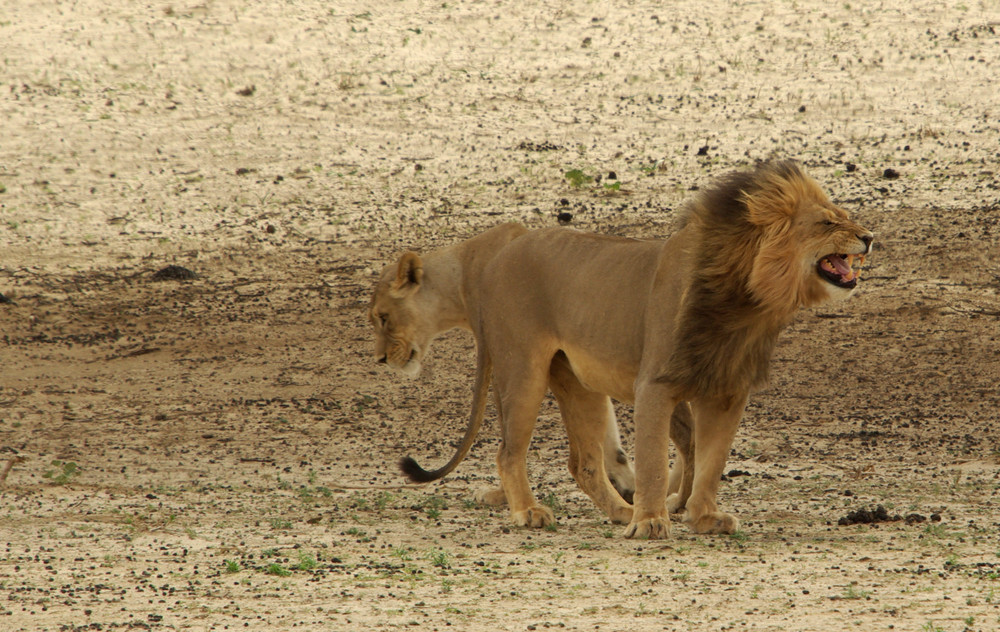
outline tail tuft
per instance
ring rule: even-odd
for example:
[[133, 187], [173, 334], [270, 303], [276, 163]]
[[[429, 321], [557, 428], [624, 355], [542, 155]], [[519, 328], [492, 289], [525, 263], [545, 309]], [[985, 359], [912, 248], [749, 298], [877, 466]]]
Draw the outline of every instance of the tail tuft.
[[424, 483], [434, 481], [441, 477], [435, 472], [429, 472], [425, 470], [411, 457], [407, 456], [401, 460], [399, 465], [404, 474], [413, 482], [418, 483]]

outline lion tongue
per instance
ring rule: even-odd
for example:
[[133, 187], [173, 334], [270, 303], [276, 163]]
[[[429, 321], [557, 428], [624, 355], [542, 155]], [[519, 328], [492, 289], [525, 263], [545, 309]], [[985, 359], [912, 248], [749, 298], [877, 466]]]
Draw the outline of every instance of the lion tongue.
[[830, 255], [825, 259], [829, 264], [828, 269], [840, 275], [844, 281], [849, 281], [855, 276], [850, 264], [838, 255]]

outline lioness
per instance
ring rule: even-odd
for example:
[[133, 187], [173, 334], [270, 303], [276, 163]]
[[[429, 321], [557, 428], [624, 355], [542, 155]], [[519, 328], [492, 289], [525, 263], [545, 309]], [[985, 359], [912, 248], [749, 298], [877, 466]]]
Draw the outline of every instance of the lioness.
[[[766, 383], [769, 361], [778, 335], [799, 309], [850, 295], [858, 284], [858, 269], [871, 248], [872, 234], [848, 218], [794, 162], [765, 163], [752, 171], [733, 173], [699, 195], [686, 211], [682, 228], [664, 242], [627, 239], [556, 228], [528, 233], [497, 254], [483, 272], [481, 308], [470, 321], [480, 329], [480, 367], [493, 368], [502, 422], [502, 443], [496, 460], [514, 523], [541, 527], [553, 522], [552, 513], [531, 495], [524, 459], [553, 359], [561, 359], [584, 390], [634, 404], [636, 485], [634, 509], [622, 501], [617, 513], [631, 512], [626, 537], [661, 538], [669, 535], [668, 509], [685, 506], [684, 522], [697, 533], [734, 533], [739, 525], [735, 517], [718, 509], [715, 497], [723, 468], [749, 394]], [[689, 404], [693, 413], [693, 479], [668, 501], [668, 491], [676, 492], [678, 477], [667, 472], [667, 425], [673, 414]], [[591, 479], [580, 484], [594, 496], [611, 496], [594, 433], [581, 433], [576, 439], [581, 468]]]
[[[377, 360], [409, 376], [416, 376], [433, 340], [437, 335], [456, 327], [470, 330], [469, 313], [478, 307], [482, 285], [482, 270], [495, 254], [513, 240], [527, 233], [527, 229], [515, 222], [498, 226], [470, 239], [423, 256], [408, 251], [384, 269], [369, 305], [368, 316], [375, 331], [375, 355]], [[547, 382], [557, 399], [571, 442], [575, 442], [578, 426], [598, 433], [604, 467], [617, 495], [631, 500], [634, 489], [634, 471], [622, 448], [617, 421], [610, 400], [593, 402], [591, 394], [581, 391], [564, 360], [554, 359], [548, 368]], [[482, 413], [467, 432], [463, 450], [453, 461], [457, 464], [464, 456], [476, 435], [482, 418]], [[475, 391], [483, 403], [489, 384], [489, 374], [477, 375]], [[503, 489], [496, 489], [481, 495], [482, 500], [491, 504], [505, 503]]]

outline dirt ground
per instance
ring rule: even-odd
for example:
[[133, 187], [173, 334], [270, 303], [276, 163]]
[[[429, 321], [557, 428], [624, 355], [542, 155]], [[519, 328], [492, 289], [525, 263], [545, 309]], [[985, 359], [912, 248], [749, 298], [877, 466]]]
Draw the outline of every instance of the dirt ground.
[[[0, 464], [14, 464], [0, 490], [0, 629], [7, 630], [809, 630], [1000, 630], [1000, 264], [1000, 100], [1000, 3], [760, 1], [739, 2], [330, 1], [68, 2], [32, 0], [0, 4], [0, 281], [3, 348], [0, 388]], [[555, 508], [559, 528], [532, 532], [508, 526], [505, 510], [476, 506], [473, 491], [496, 482], [494, 420], [456, 474], [430, 486], [406, 485], [395, 464], [406, 453], [429, 465], [445, 461], [466, 422], [473, 361], [471, 336], [455, 332], [440, 339], [422, 376], [407, 381], [376, 364], [364, 310], [378, 271], [404, 249], [433, 250], [510, 219], [541, 228], [562, 218], [583, 229], [648, 238], [669, 235], [677, 210], [709, 180], [762, 158], [799, 159], [839, 203], [878, 235], [862, 287], [848, 303], [802, 313], [778, 343], [770, 388], [753, 398], [731, 455], [720, 501], [744, 522], [736, 536], [698, 536], [679, 524], [665, 541], [627, 541], [577, 488], [566, 469], [567, 445], [554, 403], [545, 402], [528, 464], [537, 493]], [[155, 272], [180, 265], [197, 277], [157, 279]], [[631, 448], [631, 410], [618, 408], [626, 444]]]

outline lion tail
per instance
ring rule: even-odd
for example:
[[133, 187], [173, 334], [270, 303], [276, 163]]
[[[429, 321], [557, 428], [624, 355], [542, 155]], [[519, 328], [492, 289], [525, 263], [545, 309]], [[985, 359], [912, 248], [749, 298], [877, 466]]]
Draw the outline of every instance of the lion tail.
[[477, 359], [477, 367], [473, 397], [472, 409], [468, 425], [461, 443], [452, 457], [445, 465], [438, 469], [430, 471], [423, 469], [414, 458], [408, 456], [401, 459], [400, 466], [404, 474], [412, 481], [418, 483], [425, 483], [440, 479], [450, 473], [458, 466], [468, 453], [478, 433], [483, 421], [492, 370], [492, 361], [483, 344], [479, 344]]

